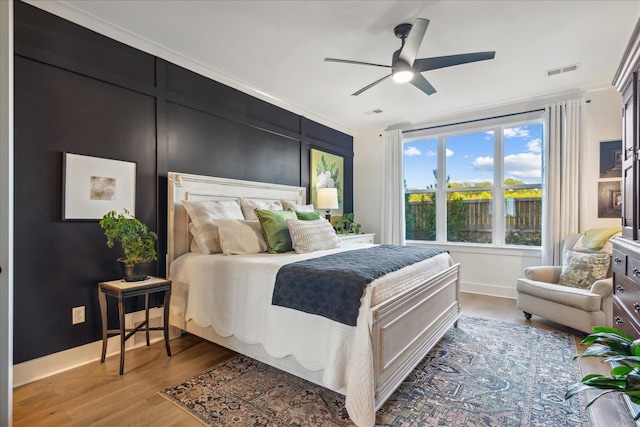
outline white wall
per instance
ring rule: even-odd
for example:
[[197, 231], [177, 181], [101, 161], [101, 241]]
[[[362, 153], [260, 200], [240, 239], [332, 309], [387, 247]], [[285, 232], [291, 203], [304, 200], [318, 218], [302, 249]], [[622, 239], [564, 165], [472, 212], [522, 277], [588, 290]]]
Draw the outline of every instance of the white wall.
[[[597, 196], [599, 169], [599, 141], [621, 139], [622, 129], [621, 114], [622, 102], [620, 97], [613, 87], [600, 90], [583, 93], [583, 97], [592, 101], [584, 104], [584, 132], [581, 171], [581, 204], [580, 223], [581, 231], [590, 228], [620, 226], [620, 219], [601, 219], [597, 217]], [[515, 280], [520, 277], [523, 269], [528, 266], [540, 265], [541, 253], [539, 249], [522, 249], [475, 247], [471, 245], [448, 244], [443, 247], [449, 250], [454, 260], [461, 263], [461, 285], [463, 291], [504, 297], [515, 298]], [[379, 174], [382, 157], [382, 139], [380, 135], [385, 129], [376, 129], [358, 133], [354, 136], [354, 211], [358, 222], [362, 224], [364, 231], [379, 234], [380, 226], [380, 183], [383, 178]], [[562, 95], [544, 100], [533, 100], [486, 110], [469, 112], [464, 115], [448, 118], [440, 118], [437, 122], [414, 124], [412, 128], [519, 112], [540, 108], [547, 102], [578, 97], [575, 93]]]
[[379, 243], [381, 206], [380, 205], [380, 192], [382, 180], [385, 178], [381, 176], [381, 164], [383, 153], [382, 139], [381, 134], [383, 130], [375, 130], [365, 133], [359, 133], [354, 136], [354, 155], [353, 166], [354, 172], [353, 176], [354, 186], [354, 205], [355, 221], [362, 225], [362, 230], [366, 232], [374, 232], [376, 236], [376, 243]]
[[[622, 225], [620, 219], [614, 218], [598, 218], [598, 203], [599, 161], [599, 150], [600, 142], [622, 139], [622, 100], [620, 95], [613, 87], [605, 90], [595, 91], [585, 93], [585, 98], [592, 101], [584, 106], [585, 136], [583, 150], [583, 161], [581, 165], [582, 170], [580, 202], [580, 230], [595, 228], [614, 227]], [[601, 181], [611, 181], [611, 179], [604, 179]]]

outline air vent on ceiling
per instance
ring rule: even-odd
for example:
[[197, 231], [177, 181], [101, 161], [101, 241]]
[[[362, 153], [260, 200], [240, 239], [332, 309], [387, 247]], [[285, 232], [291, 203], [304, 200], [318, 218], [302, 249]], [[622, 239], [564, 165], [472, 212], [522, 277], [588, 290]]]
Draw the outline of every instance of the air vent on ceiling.
[[382, 113], [383, 111], [382, 109], [378, 108], [375, 109], [370, 111], [365, 112], [365, 114], [369, 115], [373, 115]]
[[577, 70], [579, 64], [573, 64], [565, 66], [548, 70], [546, 70], [546, 74], [548, 77], [573, 71]]

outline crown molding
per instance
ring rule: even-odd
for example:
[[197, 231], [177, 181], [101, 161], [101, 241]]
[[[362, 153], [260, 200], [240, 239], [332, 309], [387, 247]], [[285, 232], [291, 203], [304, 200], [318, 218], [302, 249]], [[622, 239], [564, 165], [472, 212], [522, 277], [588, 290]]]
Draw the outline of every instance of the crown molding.
[[624, 53], [617, 71], [614, 77], [612, 84], [619, 92], [623, 92], [632, 74], [640, 64], [640, 18], [639, 18], [634, 29]]

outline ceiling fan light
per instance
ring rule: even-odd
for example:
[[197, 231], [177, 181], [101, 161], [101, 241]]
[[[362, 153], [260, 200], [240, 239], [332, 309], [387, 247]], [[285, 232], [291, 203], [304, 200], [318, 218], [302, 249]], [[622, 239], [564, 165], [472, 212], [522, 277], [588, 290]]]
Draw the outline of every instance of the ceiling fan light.
[[408, 70], [401, 70], [394, 73], [393, 72], [393, 77], [394, 81], [400, 83], [404, 83], [408, 82], [413, 78], [414, 74], [412, 71]]

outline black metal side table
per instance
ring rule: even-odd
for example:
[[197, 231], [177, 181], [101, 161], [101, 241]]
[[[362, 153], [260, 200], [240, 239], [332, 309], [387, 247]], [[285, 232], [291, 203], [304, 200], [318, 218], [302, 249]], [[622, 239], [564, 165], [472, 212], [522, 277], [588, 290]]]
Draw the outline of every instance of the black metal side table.
[[[169, 339], [169, 312], [172, 281], [162, 278], [150, 277], [143, 281], [129, 282], [122, 280], [116, 280], [99, 283], [98, 294], [102, 323], [103, 341], [101, 363], [105, 361], [108, 337], [112, 335], [120, 335], [121, 346], [120, 351], [120, 367], [119, 374], [123, 375], [124, 367], [125, 341], [138, 332], [146, 332], [146, 345], [149, 346], [149, 331], [163, 330], [167, 354], [170, 358], [171, 354]], [[128, 297], [138, 296], [143, 294], [145, 298], [145, 320], [133, 329], [125, 329], [125, 314], [123, 300]], [[149, 293], [164, 292], [164, 312], [163, 327], [149, 327]], [[119, 315], [119, 329], [107, 330], [107, 296], [117, 298]]]

